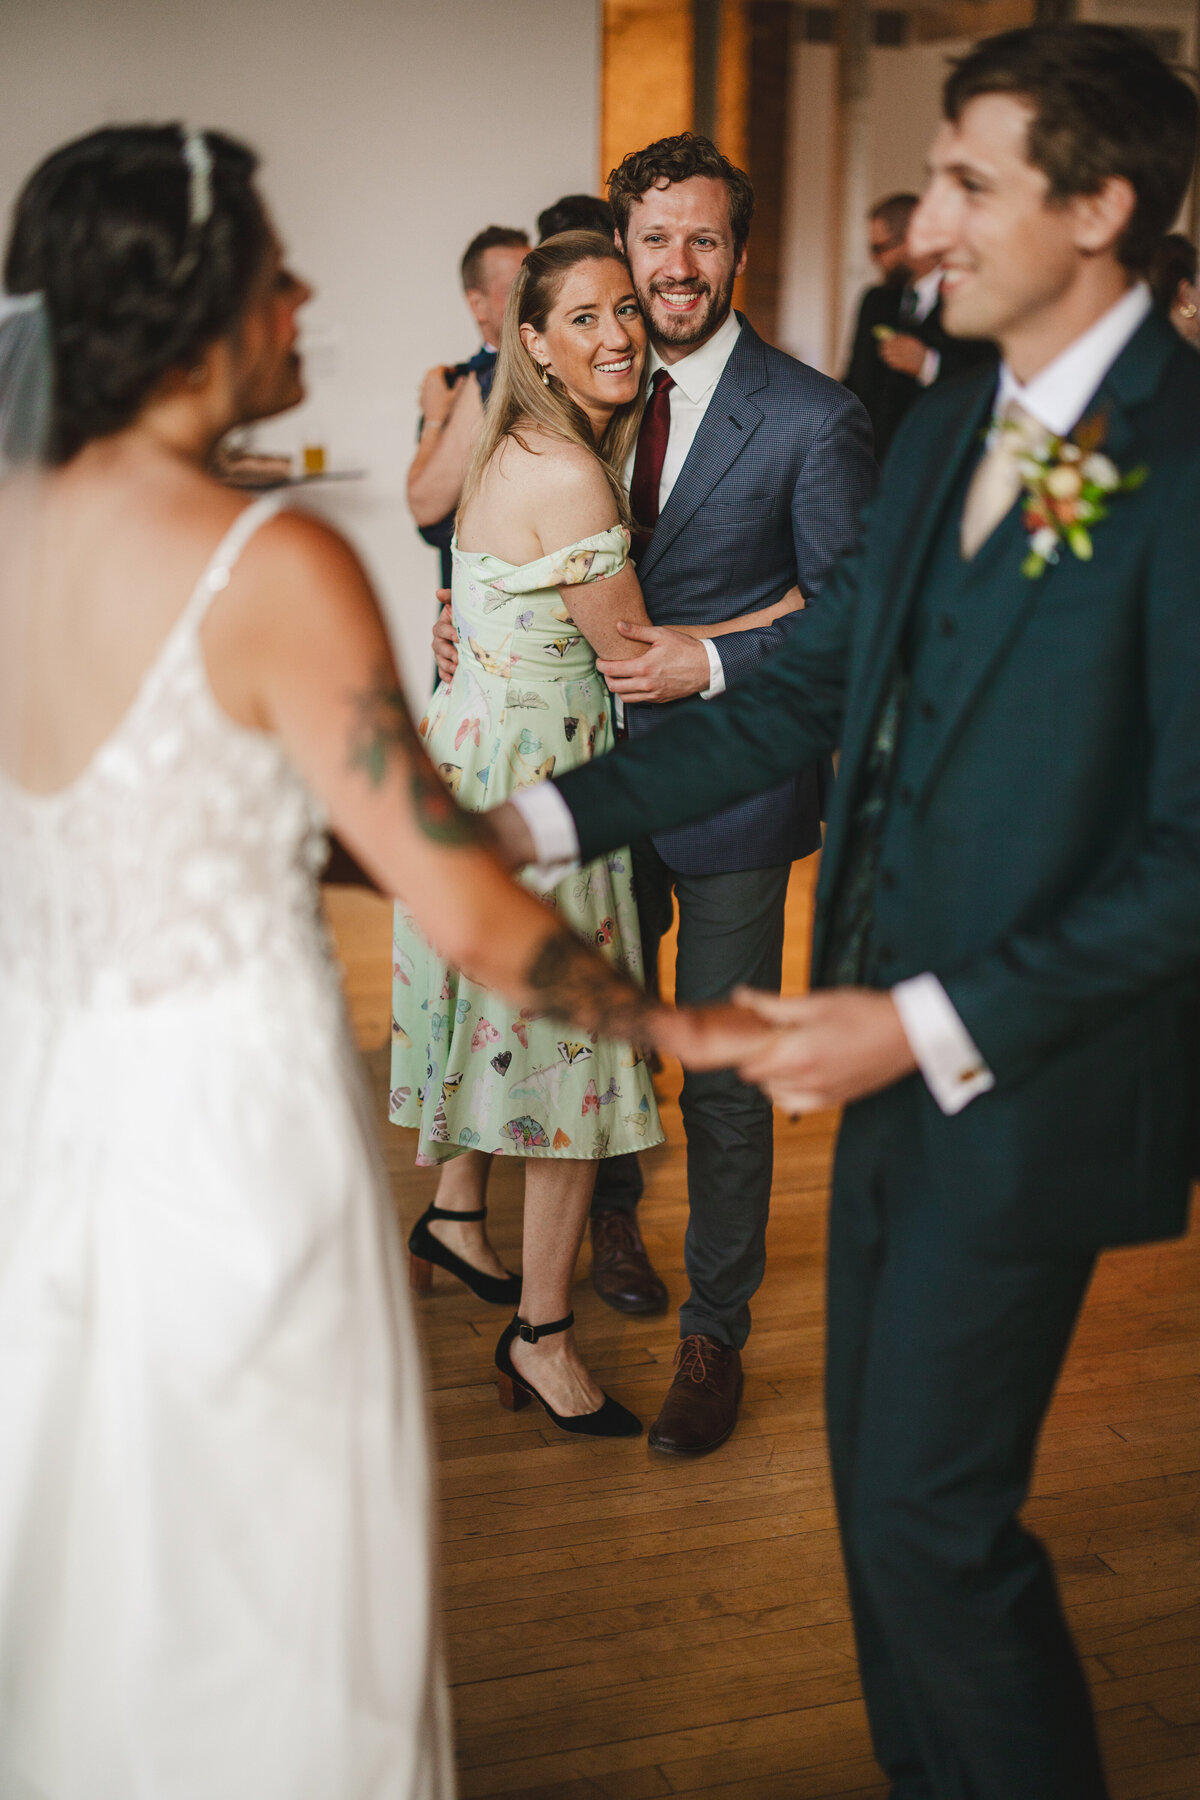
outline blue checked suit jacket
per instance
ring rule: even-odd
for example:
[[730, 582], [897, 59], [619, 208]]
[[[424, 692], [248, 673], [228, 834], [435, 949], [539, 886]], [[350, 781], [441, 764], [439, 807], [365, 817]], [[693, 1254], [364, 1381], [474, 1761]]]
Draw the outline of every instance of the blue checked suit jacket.
[[[739, 337], [638, 569], [648, 614], [657, 626], [720, 622], [770, 605], [797, 583], [809, 604], [817, 604], [832, 567], [854, 546], [861, 509], [873, 493], [876, 476], [869, 419], [860, 402], [845, 387], [764, 342], [744, 319]], [[668, 866], [685, 875], [727, 872], [786, 864], [820, 846], [819, 768], [814, 763], [778, 786], [718, 813], [703, 824], [660, 833], [652, 840]], [[717, 641], [728, 688], [750, 679], [786, 646], [803, 615], [798, 612], [766, 628], [721, 636]], [[637, 738], [680, 707], [708, 703], [691, 701], [628, 708], [629, 737]]]

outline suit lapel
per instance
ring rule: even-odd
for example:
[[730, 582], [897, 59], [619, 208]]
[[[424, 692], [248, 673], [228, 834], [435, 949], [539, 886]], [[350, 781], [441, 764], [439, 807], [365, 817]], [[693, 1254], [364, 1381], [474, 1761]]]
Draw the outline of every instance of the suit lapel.
[[733, 465], [763, 421], [763, 411], [748, 397], [767, 384], [766, 360], [762, 342], [744, 319], [741, 333], [722, 374], [665, 507], [659, 517], [650, 542], [639, 563], [639, 574], [643, 582], [700, 506]]
[[[1028, 544], [1020, 504], [980, 548], [967, 579], [988, 589], [972, 606], [953, 691], [945, 696], [929, 740], [924, 768], [914, 771], [917, 794], [925, 793], [998, 662], [1012, 645], [1034, 607], [1052, 597], [1056, 584], [1070, 577], [1103, 580], [1093, 565], [1077, 566], [1069, 549], [1062, 548], [1059, 564], [1049, 566], [1039, 578], [1025, 577], [1020, 570]], [[1151, 315], [1114, 364], [1082, 417], [1087, 420], [1101, 414], [1108, 420], [1103, 448], [1123, 472], [1136, 439], [1136, 412], [1150, 400], [1158, 388], [1175, 342], [1169, 326]], [[1124, 497], [1115, 496], [1109, 516], [1095, 528], [1098, 552], [1102, 558], [1105, 534], [1119, 530]]]

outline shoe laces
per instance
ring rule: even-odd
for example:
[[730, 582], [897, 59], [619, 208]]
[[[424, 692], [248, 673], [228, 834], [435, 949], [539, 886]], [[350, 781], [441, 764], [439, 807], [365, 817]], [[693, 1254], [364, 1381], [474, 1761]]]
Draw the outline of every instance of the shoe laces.
[[701, 1334], [691, 1334], [681, 1340], [674, 1360], [679, 1377], [689, 1379], [697, 1385], [702, 1385], [714, 1375], [705, 1359], [718, 1357], [723, 1347]]
[[639, 1250], [639, 1244], [629, 1215], [615, 1210], [598, 1221], [596, 1235], [600, 1246], [605, 1252], [633, 1254]]

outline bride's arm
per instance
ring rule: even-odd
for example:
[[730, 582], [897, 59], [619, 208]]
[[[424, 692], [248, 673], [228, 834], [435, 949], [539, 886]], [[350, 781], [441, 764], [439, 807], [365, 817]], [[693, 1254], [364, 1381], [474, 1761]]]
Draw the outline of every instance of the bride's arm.
[[804, 608], [805, 600], [799, 588], [794, 586], [781, 599], [770, 606], [710, 625], [681, 625], [676, 628], [695, 638], [712, 638], [769, 625], [782, 616]]
[[477, 816], [461, 812], [424, 752], [405, 703], [385, 630], [365, 574], [346, 544], [321, 524], [293, 515], [273, 522], [249, 548], [241, 566], [245, 579], [231, 586], [205, 647], [214, 671], [237, 667], [250, 722], [275, 733], [325, 807], [338, 834], [383, 890], [399, 897], [445, 957], [514, 1003], [568, 1019], [588, 1032], [659, 1045], [696, 1066], [724, 1066], [746, 1053], [745, 1031], [728, 1009], [691, 1016], [661, 1006], [560, 924], [555, 915], [509, 878], [486, 846]]

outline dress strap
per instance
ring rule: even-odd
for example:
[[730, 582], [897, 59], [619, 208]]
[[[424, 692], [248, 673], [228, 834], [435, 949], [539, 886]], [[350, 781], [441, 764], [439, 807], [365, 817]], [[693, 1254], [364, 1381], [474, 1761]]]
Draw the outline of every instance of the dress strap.
[[247, 544], [258, 529], [276, 515], [284, 504], [285, 495], [270, 492], [248, 506], [237, 517], [218, 545], [198, 582], [184, 614], [189, 625], [198, 626], [216, 594], [227, 586], [236, 565]]

